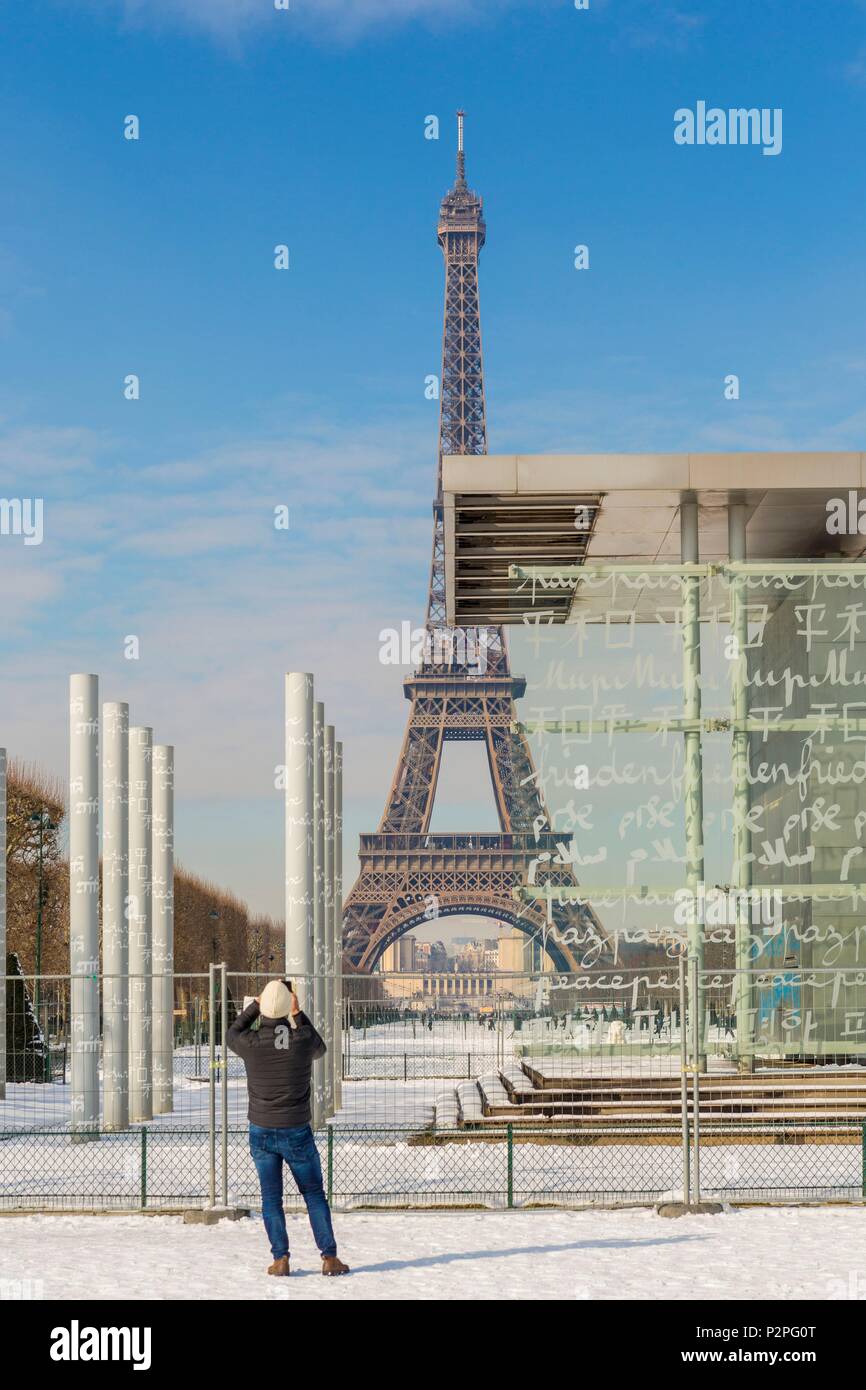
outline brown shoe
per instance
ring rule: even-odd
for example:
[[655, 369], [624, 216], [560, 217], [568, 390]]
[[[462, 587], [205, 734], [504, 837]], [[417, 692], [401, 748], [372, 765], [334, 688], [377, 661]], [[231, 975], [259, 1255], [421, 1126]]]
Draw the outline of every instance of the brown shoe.
[[267, 1270], [268, 1275], [277, 1276], [290, 1276], [290, 1271], [289, 1256], [278, 1258]]
[[331, 1257], [323, 1257], [322, 1270], [323, 1276], [338, 1276], [350, 1273], [349, 1267], [345, 1264], [335, 1255]]

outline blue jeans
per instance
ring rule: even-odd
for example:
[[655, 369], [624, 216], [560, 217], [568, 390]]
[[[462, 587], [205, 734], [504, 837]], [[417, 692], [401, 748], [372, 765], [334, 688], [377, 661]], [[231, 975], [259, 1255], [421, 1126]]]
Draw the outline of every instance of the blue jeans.
[[249, 1127], [251, 1153], [257, 1170], [262, 1195], [263, 1217], [274, 1260], [289, 1255], [288, 1235], [283, 1207], [283, 1163], [288, 1164], [294, 1180], [305, 1202], [316, 1245], [323, 1257], [336, 1255], [337, 1248], [332, 1225], [330, 1209], [324, 1191], [320, 1159], [310, 1125], [288, 1128], [265, 1128], [251, 1123]]

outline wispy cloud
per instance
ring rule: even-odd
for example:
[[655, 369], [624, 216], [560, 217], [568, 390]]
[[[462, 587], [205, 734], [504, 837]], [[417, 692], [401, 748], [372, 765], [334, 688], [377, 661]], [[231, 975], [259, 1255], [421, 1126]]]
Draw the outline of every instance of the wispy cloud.
[[866, 44], [858, 49], [853, 58], [842, 66], [842, 77], [854, 86], [866, 86]]
[[109, 448], [109, 441], [93, 430], [78, 426], [62, 427], [41, 427], [8, 425], [4, 430], [0, 420], [0, 463], [4, 476], [4, 486], [8, 489], [10, 480], [28, 480], [35, 485], [58, 474], [81, 474], [91, 470], [98, 456]]
[[559, 0], [474, 0], [471, 6], [464, 0], [358, 0], [290, 0], [288, 9], [277, 9], [273, 0], [78, 0], [105, 13], [115, 12], [124, 24], [131, 27], [172, 27], [205, 33], [218, 40], [236, 42], [248, 34], [269, 29], [272, 35], [299, 34], [312, 39], [351, 41], [369, 33], [414, 23], [433, 30], [456, 24], [477, 24], [502, 13], [504, 9], [553, 7]]
[[601, 0], [600, 7], [611, 22], [616, 43], [621, 46], [647, 51], [660, 50], [686, 51], [701, 39], [708, 22], [708, 16], [698, 9], [688, 6], [685, 0], [659, 0], [648, 6], [644, 0], [617, 0], [615, 7], [609, 7], [609, 0]]

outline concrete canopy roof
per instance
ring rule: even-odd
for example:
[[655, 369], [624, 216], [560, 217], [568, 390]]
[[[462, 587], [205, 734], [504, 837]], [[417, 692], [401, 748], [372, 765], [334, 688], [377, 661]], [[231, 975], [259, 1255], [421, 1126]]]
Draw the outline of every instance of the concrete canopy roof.
[[747, 512], [747, 551], [749, 560], [820, 559], [854, 560], [866, 553], [866, 535], [828, 535], [827, 502], [866, 490], [866, 454], [854, 452], [755, 453], [446, 456], [443, 460], [447, 618], [451, 626], [521, 623], [528, 614], [542, 612], [555, 622], [566, 621], [572, 613], [574, 594], [568, 591], [533, 593], [530, 585], [508, 578], [509, 565], [578, 565], [585, 562], [654, 564], [680, 562], [679, 506], [684, 499], [698, 501], [701, 562], [728, 558], [727, 505], [744, 502]]

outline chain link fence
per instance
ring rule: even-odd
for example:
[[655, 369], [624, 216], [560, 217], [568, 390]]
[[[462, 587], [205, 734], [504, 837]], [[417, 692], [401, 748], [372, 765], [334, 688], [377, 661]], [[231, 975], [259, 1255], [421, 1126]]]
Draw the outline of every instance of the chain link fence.
[[[332, 1050], [335, 1101], [326, 1114], [324, 1061], [314, 1068], [317, 1137], [328, 1191], [335, 1208], [478, 1207], [651, 1203], [691, 1196], [731, 1202], [866, 1200], [866, 1058], [860, 1038], [862, 974], [851, 970], [705, 970], [689, 979], [675, 958], [664, 968], [492, 976], [483, 995], [449, 978], [347, 977], [342, 981], [339, 1046]], [[71, 1106], [70, 978], [7, 976], [7, 1084], [0, 1105], [0, 1208], [19, 1210], [169, 1210], [212, 1203], [257, 1207], [260, 1196], [247, 1140], [245, 1072], [241, 1060], [223, 1048], [223, 1033], [266, 977], [231, 974], [215, 967], [211, 975], [175, 976], [170, 1109], [112, 1130], [76, 1131]], [[834, 1048], [810, 1048], [811, 1016], [827, 1000], [844, 1021]], [[317, 1023], [316, 1000], [327, 997], [320, 980], [298, 983]], [[286, 1205], [301, 1208], [302, 1200], [287, 1182]]]

